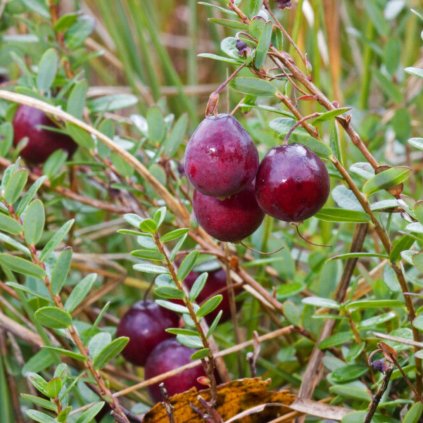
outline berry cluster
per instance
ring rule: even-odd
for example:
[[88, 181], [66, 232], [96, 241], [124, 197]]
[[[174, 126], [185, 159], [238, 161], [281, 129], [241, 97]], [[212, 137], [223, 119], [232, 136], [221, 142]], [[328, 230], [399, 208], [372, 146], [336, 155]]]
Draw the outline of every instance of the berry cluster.
[[[150, 300], [145, 300], [136, 303], [124, 314], [117, 328], [117, 335], [129, 337], [129, 341], [122, 355], [130, 362], [138, 366], [144, 366], [146, 380], [156, 376], [184, 365], [191, 361], [191, 356], [195, 351], [179, 343], [166, 329], [179, 326], [179, 316], [175, 313], [162, 307]], [[196, 299], [199, 304], [218, 293], [222, 295], [223, 299], [218, 308], [205, 319], [210, 324], [219, 311], [222, 310], [221, 322], [228, 320], [231, 315], [229, 297], [226, 287], [226, 273], [222, 268], [209, 272], [205, 287]], [[194, 386], [200, 389], [205, 389], [204, 385], [199, 382], [205, 375], [202, 365], [186, 370], [165, 380], [164, 384], [169, 396], [185, 391]], [[157, 384], [149, 386], [149, 391], [153, 400], [160, 401], [162, 398], [159, 386]], [[199, 273], [193, 271], [187, 277], [184, 282], [187, 288], [191, 288]]]
[[260, 226], [265, 214], [287, 222], [300, 222], [314, 215], [326, 202], [329, 192], [329, 176], [325, 166], [319, 157], [303, 145], [297, 144], [282, 145], [271, 149], [259, 165], [258, 151], [251, 138], [235, 118], [230, 115], [223, 114], [215, 116], [208, 116], [200, 124], [192, 136], [187, 146], [185, 158], [185, 173], [195, 189], [193, 200], [193, 209], [198, 222], [205, 231], [220, 241], [237, 242], [250, 235]]

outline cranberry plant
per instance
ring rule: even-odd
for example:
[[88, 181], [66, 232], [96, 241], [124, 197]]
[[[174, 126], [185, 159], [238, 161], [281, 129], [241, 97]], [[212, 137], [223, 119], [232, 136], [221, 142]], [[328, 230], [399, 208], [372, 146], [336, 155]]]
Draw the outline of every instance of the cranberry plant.
[[423, 414], [422, 200], [421, 77], [421, 14], [414, 1], [325, 1], [241, 0], [176, 2], [102, 1], [11, 0], [0, 5], [1, 27], [0, 64], [5, 80], [0, 87], [0, 292], [0, 422], [141, 422], [154, 403], [163, 401], [169, 421], [173, 421], [171, 396], [193, 387], [210, 390], [210, 401], [194, 406], [200, 421], [225, 421], [217, 412], [219, 384], [252, 376], [270, 378], [273, 389], [288, 388], [298, 400], [286, 405], [294, 417], [309, 421], [333, 419], [345, 422], [419, 422]]

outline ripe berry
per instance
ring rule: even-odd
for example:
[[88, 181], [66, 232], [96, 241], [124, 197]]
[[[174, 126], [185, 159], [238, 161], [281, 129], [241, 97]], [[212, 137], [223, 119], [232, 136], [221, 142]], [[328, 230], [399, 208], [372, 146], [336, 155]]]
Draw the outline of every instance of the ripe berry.
[[[209, 271], [207, 280], [205, 286], [198, 296], [196, 302], [200, 305], [209, 298], [217, 294], [222, 295], [223, 299], [217, 308], [211, 313], [207, 315], [206, 320], [208, 324], [211, 324], [218, 313], [222, 310], [222, 316], [220, 322], [224, 322], [230, 319], [231, 315], [230, 306], [230, 300], [229, 293], [227, 289], [226, 272], [222, 269], [218, 269], [213, 271]], [[187, 288], [191, 289], [195, 281], [200, 274], [193, 271], [186, 278], [184, 282]], [[240, 291], [238, 287], [234, 292], [235, 296]]]
[[319, 157], [303, 145], [295, 144], [281, 146], [271, 149], [260, 164], [256, 180], [256, 196], [258, 203], [264, 212], [278, 219], [289, 222], [299, 222], [312, 216], [325, 204], [329, 194], [329, 177], [326, 167]]
[[174, 327], [178, 325], [179, 319], [178, 315], [169, 310], [161, 307], [151, 300], [136, 302], [123, 316], [117, 328], [117, 336], [127, 336], [130, 340], [123, 352], [123, 356], [133, 364], [143, 366], [152, 350], [161, 342], [174, 336], [164, 330], [170, 327]]
[[228, 198], [222, 200], [212, 197], [204, 195], [197, 191], [194, 192], [193, 203], [193, 209], [198, 222], [205, 231], [212, 236], [221, 241], [232, 242], [237, 242], [253, 233], [260, 225], [264, 217], [264, 214], [258, 205], [254, 193], [254, 187], [251, 183], [246, 189]]
[[258, 167], [258, 152], [250, 137], [237, 120], [229, 115], [222, 114], [215, 116], [207, 116], [200, 124], [192, 136], [187, 146], [185, 158], [185, 173], [195, 189], [205, 195], [224, 198], [239, 192], [249, 184], [255, 177]]
[[40, 126], [58, 128], [45, 113], [37, 109], [28, 106], [22, 105], [18, 109], [14, 117], [13, 123], [14, 133], [14, 145], [17, 145], [24, 137], [28, 138], [27, 144], [21, 152], [21, 155], [27, 162], [35, 164], [44, 163], [52, 153], [59, 149], [65, 150], [70, 158], [77, 148], [77, 144], [68, 136], [54, 131], [46, 130]]
[[[187, 347], [182, 345], [175, 339], [169, 339], [160, 343], [151, 353], [147, 360], [145, 367], [145, 378], [150, 379], [165, 372], [172, 370], [191, 362], [191, 356], [195, 351]], [[205, 387], [197, 382], [197, 378], [205, 376], [204, 368], [200, 365], [184, 371], [163, 381], [169, 396], [186, 391], [192, 387], [196, 387], [203, 390]], [[154, 401], [161, 401], [162, 398], [158, 384], [149, 386], [149, 392]]]

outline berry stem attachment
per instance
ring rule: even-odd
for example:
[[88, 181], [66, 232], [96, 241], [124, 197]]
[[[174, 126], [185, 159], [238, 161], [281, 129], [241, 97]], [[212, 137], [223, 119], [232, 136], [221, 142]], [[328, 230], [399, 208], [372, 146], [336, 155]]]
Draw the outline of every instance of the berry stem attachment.
[[206, 107], [205, 114], [206, 117], [212, 115], [217, 115], [217, 111], [219, 99], [221, 93], [226, 87], [236, 76], [245, 66], [245, 64], [243, 64], [235, 70], [227, 79], [223, 82], [210, 94], [208, 102]]
[[318, 117], [320, 114], [319, 112], [315, 112], [311, 114], [303, 117], [296, 122], [290, 129], [286, 135], [284, 139], [284, 145], [287, 145], [290, 137], [297, 127], [302, 125], [305, 121]]

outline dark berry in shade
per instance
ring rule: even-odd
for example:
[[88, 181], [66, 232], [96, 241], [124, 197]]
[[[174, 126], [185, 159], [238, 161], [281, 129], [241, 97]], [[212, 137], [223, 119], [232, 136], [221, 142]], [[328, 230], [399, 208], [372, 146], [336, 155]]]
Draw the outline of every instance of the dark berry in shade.
[[122, 317], [117, 329], [117, 336], [122, 336], [129, 337], [129, 342], [123, 352], [123, 356], [130, 362], [136, 365], [143, 366], [152, 350], [161, 342], [174, 336], [165, 331], [165, 329], [178, 326], [179, 318], [177, 314], [158, 305], [154, 301], [147, 300], [135, 303]]
[[[145, 379], [147, 380], [164, 373], [175, 369], [191, 362], [191, 355], [196, 351], [182, 345], [175, 339], [168, 339], [157, 345], [148, 358], [145, 367]], [[205, 389], [206, 387], [197, 382], [197, 378], [206, 376], [203, 367], [200, 365], [184, 371], [163, 381], [166, 389], [169, 396], [183, 392], [193, 387], [200, 389]], [[157, 402], [162, 400], [162, 398], [158, 384], [156, 384], [148, 387], [152, 399]]]
[[242, 191], [232, 196], [222, 200], [212, 197], [204, 195], [197, 191], [194, 192], [193, 201], [193, 209], [196, 217], [199, 224], [208, 234], [221, 241], [230, 242], [237, 242], [252, 234], [260, 225], [264, 217], [264, 213], [260, 208], [256, 200], [254, 192], [254, 186], [252, 182], [248, 187]]
[[272, 148], [262, 161], [259, 168], [256, 180], [256, 196], [258, 203], [264, 212], [280, 220], [290, 222], [299, 222], [312, 216], [322, 208], [328, 198], [330, 185], [328, 172], [322, 160], [314, 153], [304, 146], [299, 144], [290, 144]]
[[57, 128], [54, 122], [43, 112], [37, 109], [23, 105], [18, 108], [15, 114], [13, 121], [14, 137], [14, 145], [16, 146], [23, 138], [27, 138], [27, 143], [20, 154], [27, 162], [35, 164], [44, 163], [52, 153], [59, 149], [65, 150], [70, 158], [73, 155], [78, 145], [67, 135], [52, 130], [48, 130], [43, 127], [48, 127]]
[[276, 0], [277, 6], [280, 9], [290, 8], [292, 6], [291, 1], [292, 0]]
[[257, 150], [249, 135], [234, 117], [224, 114], [214, 116], [208, 116], [201, 122], [188, 143], [185, 155], [185, 173], [195, 189], [205, 195], [222, 198], [230, 196], [244, 189], [255, 177], [258, 167], [259, 160]]
[[[230, 301], [229, 293], [227, 288], [226, 273], [223, 269], [218, 269], [213, 271], [209, 271], [207, 280], [205, 286], [198, 296], [196, 302], [200, 305], [211, 297], [217, 294], [221, 294], [223, 298], [222, 301], [216, 309], [206, 317], [206, 321], [210, 325], [219, 312], [222, 310], [222, 316], [220, 322], [225, 322], [231, 318]], [[191, 289], [195, 281], [200, 274], [200, 273], [192, 271], [185, 279], [184, 283], [188, 289]], [[236, 295], [240, 292], [240, 288], [234, 290], [234, 295]]]

